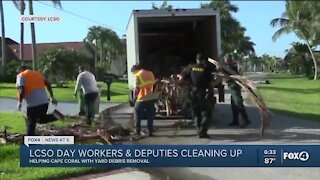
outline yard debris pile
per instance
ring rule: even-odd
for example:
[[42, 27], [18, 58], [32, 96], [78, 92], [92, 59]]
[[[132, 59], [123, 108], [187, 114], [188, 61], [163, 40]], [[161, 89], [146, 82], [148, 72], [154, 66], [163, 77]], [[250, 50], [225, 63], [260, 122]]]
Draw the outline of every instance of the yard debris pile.
[[8, 143], [9, 142], [17, 142], [17, 141], [19, 142], [23, 140], [23, 135], [16, 133], [12, 133], [9, 131], [13, 128], [11, 127], [6, 125], [2, 128], [4, 129], [0, 131], [0, 145], [4, 145]]
[[76, 141], [78, 142], [99, 141], [103, 143], [110, 144], [116, 143], [120, 141], [124, 141], [128, 139], [126, 137], [130, 136], [133, 132], [128, 128], [124, 128], [121, 126], [110, 126], [106, 127], [104, 123], [100, 121], [95, 121], [95, 125], [91, 127], [87, 126], [81, 118], [77, 117], [72, 117], [72, 120], [70, 117], [66, 117], [67, 121], [73, 122], [68, 125], [69, 126], [58, 128], [49, 125], [51, 124], [44, 125], [41, 127], [39, 127], [39, 134], [46, 136], [51, 135], [67, 135], [74, 136]]
[[[130, 140], [134, 132], [129, 128], [124, 128], [120, 125], [115, 125], [106, 127], [105, 124], [99, 121], [95, 121], [95, 124], [91, 126], [85, 125], [83, 118], [75, 116], [66, 116], [65, 120], [63, 125], [53, 124], [55, 123], [41, 124], [37, 124], [37, 132], [36, 130], [37, 135], [46, 136], [57, 136], [61, 135], [68, 136], [74, 136], [76, 142], [84, 143], [87, 142], [95, 142], [101, 144], [109, 144], [109, 145], [123, 141]], [[0, 130], [0, 146], [9, 143], [7, 142], [23, 143], [23, 137], [26, 134], [10, 133], [11, 127], [5, 126], [1, 132]]]
[[187, 117], [190, 116], [191, 108], [191, 100], [189, 95], [190, 89], [189, 85], [184, 83], [179, 82], [178, 78], [176, 74], [174, 74], [169, 77], [165, 77], [158, 81], [157, 82], [154, 87], [154, 91], [159, 93], [159, 98], [156, 104], [156, 108], [158, 113], [165, 111], [166, 116], [175, 115], [182, 115]]

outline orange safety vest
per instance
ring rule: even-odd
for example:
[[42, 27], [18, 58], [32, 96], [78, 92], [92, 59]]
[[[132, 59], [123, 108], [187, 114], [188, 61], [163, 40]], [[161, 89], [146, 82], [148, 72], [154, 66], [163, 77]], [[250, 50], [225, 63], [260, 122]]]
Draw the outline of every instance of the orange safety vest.
[[141, 99], [145, 96], [152, 93], [153, 91], [153, 86], [156, 81], [155, 80], [154, 74], [150, 71], [149, 71], [142, 69], [135, 74], [134, 75], [137, 79], [138, 82], [139, 80], [139, 86], [136, 88], [140, 88], [139, 89], [137, 93], [137, 100]]
[[[18, 74], [23, 76], [25, 83], [25, 87], [24, 85], [25, 91], [25, 97], [28, 97], [34, 89], [35, 90], [45, 89], [45, 84], [43, 76], [40, 72], [35, 71], [31, 70], [26, 70]], [[19, 94], [18, 92], [18, 96], [19, 98]]]

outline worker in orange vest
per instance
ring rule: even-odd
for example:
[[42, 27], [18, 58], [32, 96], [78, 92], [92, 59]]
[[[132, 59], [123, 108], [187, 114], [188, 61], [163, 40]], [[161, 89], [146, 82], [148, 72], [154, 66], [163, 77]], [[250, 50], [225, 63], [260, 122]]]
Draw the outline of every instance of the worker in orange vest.
[[136, 132], [139, 137], [141, 134], [141, 120], [142, 120], [144, 116], [144, 112], [146, 112], [147, 122], [149, 133], [148, 131], [149, 136], [153, 136], [153, 122], [155, 114], [155, 103], [159, 95], [155, 92], [153, 92], [153, 85], [154, 85], [156, 81], [153, 72], [147, 70], [142, 68], [138, 65], [134, 65], [131, 69], [132, 74], [133, 73], [136, 80], [136, 87], [135, 92], [136, 96], [135, 109], [134, 107], [135, 112], [136, 128]]
[[26, 121], [27, 131], [27, 135], [30, 136], [35, 135], [36, 124], [40, 119], [43, 120], [49, 117], [47, 115], [48, 105], [49, 103], [47, 94], [46, 89], [47, 88], [50, 94], [52, 104], [58, 104], [54, 97], [52, 89], [51, 84], [40, 72], [32, 70], [26, 66], [21, 66], [17, 68], [17, 72], [16, 85], [18, 89], [18, 102], [17, 109], [21, 112], [22, 102], [24, 98], [27, 104], [27, 117]]

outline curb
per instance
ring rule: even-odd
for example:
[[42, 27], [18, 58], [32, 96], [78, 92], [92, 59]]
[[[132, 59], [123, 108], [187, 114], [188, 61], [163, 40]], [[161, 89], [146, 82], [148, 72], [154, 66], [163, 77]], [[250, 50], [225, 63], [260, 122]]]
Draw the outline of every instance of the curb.
[[108, 112], [107, 111], [108, 114], [113, 112], [124, 107], [124, 106], [128, 104], [129, 103], [121, 103], [121, 104], [110, 107], [103, 110], [99, 113], [98, 114], [100, 117], [103, 113], [104, 115], [107, 110]]
[[[76, 99], [74, 100], [58, 100], [58, 104], [59, 102], [66, 103], [73, 103], [78, 104], [78, 100]], [[100, 104], [121, 104], [119, 103], [123, 104], [127, 104], [123, 102], [110, 102], [100, 101]], [[4, 98], [3, 99], [17, 100], [17, 98], [12, 97], [0, 96], [0, 99]]]

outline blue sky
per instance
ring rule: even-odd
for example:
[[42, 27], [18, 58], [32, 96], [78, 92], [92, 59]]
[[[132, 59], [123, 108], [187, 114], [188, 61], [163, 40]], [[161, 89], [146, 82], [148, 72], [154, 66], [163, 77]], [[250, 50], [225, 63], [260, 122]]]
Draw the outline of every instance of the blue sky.
[[[47, 15], [60, 16], [63, 21], [56, 23], [36, 23], [36, 39], [38, 43], [47, 42], [82, 41], [86, 35], [90, 26], [103, 24], [116, 31], [119, 36], [125, 35], [127, 23], [133, 9], [150, 9], [152, 2], [156, 2], [159, 6], [163, 1], [61, 1], [64, 10], [77, 14], [101, 23], [101, 24], [89, 21], [35, 1], [34, 4], [34, 13], [37, 15]], [[282, 57], [286, 54], [283, 52], [291, 46], [289, 44], [299, 39], [293, 34], [284, 35], [274, 43], [271, 38], [277, 28], [272, 28], [269, 24], [271, 19], [281, 16], [285, 9], [285, 1], [231, 1], [240, 9], [234, 15], [247, 30], [246, 35], [250, 36], [256, 44], [255, 50], [258, 55], [267, 54]], [[19, 12], [15, 7], [11, 1], [3, 1], [4, 8], [6, 31], [6, 36], [18, 41], [20, 36], [20, 17]], [[209, 1], [170, 1], [168, 2], [176, 8], [198, 8], [200, 3], [211, 2]], [[31, 43], [30, 24], [25, 24], [25, 43]], [[51, 6], [53, 5], [50, 1], [41, 1]], [[26, 14], [30, 13], [26, 7]]]

